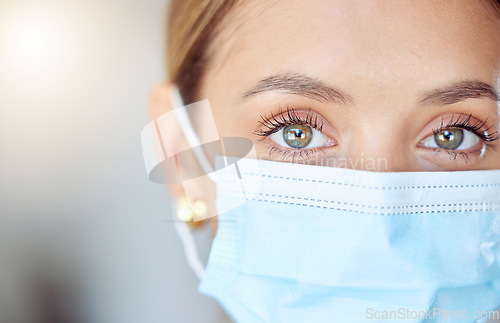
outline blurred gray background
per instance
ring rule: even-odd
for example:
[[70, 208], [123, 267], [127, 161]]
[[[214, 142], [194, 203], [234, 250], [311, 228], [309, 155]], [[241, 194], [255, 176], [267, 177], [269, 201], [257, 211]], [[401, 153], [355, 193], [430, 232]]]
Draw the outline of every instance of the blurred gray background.
[[[219, 322], [225, 318], [215, 302], [197, 292], [198, 280], [186, 263], [182, 247], [171, 222], [170, 202], [164, 187], [148, 181], [144, 168], [140, 140], [140, 130], [148, 123], [147, 104], [152, 85], [164, 79], [164, 28], [168, 0], [135, 1], [125, 0], [14, 0], [0, 0], [0, 319], [1, 323], [66, 322], [119, 323]], [[203, 260], [207, 259], [212, 233], [205, 229], [195, 234]]]

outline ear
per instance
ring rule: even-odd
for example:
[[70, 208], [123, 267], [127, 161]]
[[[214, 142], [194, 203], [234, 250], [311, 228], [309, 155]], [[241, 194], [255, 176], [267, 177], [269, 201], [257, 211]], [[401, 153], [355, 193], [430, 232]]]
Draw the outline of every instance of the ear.
[[[172, 84], [167, 82], [158, 84], [153, 88], [150, 99], [149, 108], [149, 113], [152, 121], [173, 110], [172, 100], [170, 96], [170, 88]], [[185, 138], [179, 130], [179, 125], [173, 124], [170, 126], [162, 128], [162, 132], [169, 138], [168, 142], [163, 141], [159, 135], [160, 140], [167, 151], [175, 151], [176, 146], [180, 145]], [[182, 184], [167, 184], [167, 188], [170, 194], [175, 198], [181, 197], [185, 193]], [[167, 172], [166, 175], [169, 178], [179, 178], [179, 169], [177, 169], [175, 173], [171, 172]]]
[[[177, 184], [167, 184], [167, 188], [172, 197], [181, 200], [186, 196], [190, 204], [197, 200], [201, 200], [208, 204], [208, 217], [212, 217], [216, 215], [215, 200], [215, 185], [207, 176], [203, 176], [196, 179]], [[188, 143], [176, 118], [162, 118], [161, 127], [159, 137], [166, 151], [180, 151], [182, 147], [189, 147]], [[157, 119], [165, 114], [173, 111], [174, 107], [172, 102], [174, 102], [171, 97], [172, 93], [171, 88], [174, 84], [162, 83], [154, 87], [152, 92], [149, 107], [150, 115], [153, 120]], [[179, 173], [188, 174], [195, 172], [199, 173], [200, 166], [194, 154], [189, 158], [177, 158], [177, 156], [170, 156], [176, 159], [176, 169], [174, 174], [172, 170], [167, 170], [166, 175], [168, 179], [180, 178]], [[169, 138], [164, 140], [161, 138]], [[212, 223], [216, 224], [216, 220]]]
[[171, 84], [166, 82], [158, 84], [153, 88], [150, 99], [149, 110], [151, 118], [155, 119], [164, 114], [170, 111], [173, 109], [169, 91]]

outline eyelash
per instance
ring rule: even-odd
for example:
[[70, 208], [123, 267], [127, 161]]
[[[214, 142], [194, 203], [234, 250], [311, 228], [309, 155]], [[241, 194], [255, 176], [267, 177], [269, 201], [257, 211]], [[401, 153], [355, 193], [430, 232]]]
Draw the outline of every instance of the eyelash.
[[308, 110], [305, 118], [299, 115], [296, 110], [287, 106], [285, 111], [281, 108], [278, 115], [274, 115], [271, 111], [270, 117], [262, 115], [260, 116], [261, 120], [259, 122], [261, 125], [267, 128], [267, 130], [259, 129], [253, 133], [257, 135], [263, 137], [263, 139], [285, 127], [292, 125], [306, 125], [319, 131], [322, 131], [323, 123], [319, 120], [317, 115], [313, 116], [311, 109]]
[[[307, 125], [321, 132], [323, 127], [322, 121], [316, 114], [314, 117], [310, 108], [305, 117], [299, 115], [296, 110], [287, 106], [286, 109], [280, 108], [279, 113], [276, 115], [271, 112], [270, 116], [261, 115], [259, 123], [267, 129], [259, 129], [254, 132], [255, 135], [262, 137], [262, 141], [272, 134], [290, 125]], [[491, 133], [487, 133], [491, 128], [491, 126], [484, 129], [488, 119], [484, 121], [471, 122], [472, 115], [461, 114], [455, 119], [454, 113], [451, 118], [445, 126], [443, 117], [440, 128], [431, 130], [434, 135], [446, 129], [453, 128], [463, 129], [473, 133], [482, 139], [485, 143], [487, 148], [492, 148], [489, 143], [500, 139], [500, 135], [498, 131]], [[306, 157], [310, 154], [314, 153], [317, 149], [316, 148], [300, 150], [287, 149], [283, 149], [271, 146], [269, 154], [278, 153], [284, 158]], [[461, 152], [450, 151], [446, 150], [453, 161], [459, 156], [468, 161], [470, 157], [468, 152], [461, 151]], [[436, 154], [442, 150], [436, 149]]]
[[[254, 132], [255, 135], [262, 137], [261, 141], [265, 140], [270, 135], [290, 125], [306, 125], [321, 132], [323, 128], [323, 124], [322, 120], [318, 118], [318, 115], [313, 114], [311, 109], [307, 110], [307, 114], [305, 117], [300, 115], [295, 109], [286, 105], [286, 109], [281, 108], [276, 116], [271, 111], [270, 116], [260, 115], [261, 120], [259, 120], [260, 125], [268, 129], [259, 129]], [[322, 148], [315, 148], [295, 150], [296, 149], [283, 149], [275, 146], [271, 146], [269, 152], [269, 156], [276, 154], [281, 158], [285, 160], [289, 158], [293, 161], [297, 158], [301, 159], [305, 159], [310, 155], [323, 150]]]
[[460, 114], [456, 120], [454, 120], [455, 115], [453, 114], [449, 122], [444, 126], [444, 117], [441, 122], [441, 126], [437, 129], [433, 129], [433, 135], [434, 135], [446, 129], [453, 128], [457, 128], [467, 130], [473, 133], [482, 139], [486, 143], [492, 142], [500, 139], [500, 135], [497, 130], [491, 134], [487, 132], [491, 129], [491, 126], [485, 129], [483, 129], [486, 124], [488, 119], [484, 121], [478, 121], [471, 123], [472, 114], [467, 115], [465, 114]]
[[[495, 149], [495, 147], [491, 146], [490, 143], [500, 139], [500, 134], [496, 131], [492, 133], [487, 133], [491, 128], [491, 126], [485, 129], [484, 128], [487, 122], [488, 118], [484, 121], [478, 121], [471, 123], [472, 114], [467, 115], [463, 114], [458, 115], [457, 119], [454, 120], [455, 115], [453, 114], [450, 120], [445, 126], [444, 123], [444, 118], [442, 119], [440, 128], [433, 129], [433, 136], [440, 132], [446, 129], [453, 128], [463, 129], [469, 131], [473, 133], [483, 140], [485, 144], [484, 148], [489, 149]], [[480, 155], [483, 148], [472, 151], [472, 152], [445, 150], [449, 156], [452, 161], [456, 161], [457, 157], [459, 156], [465, 160], [465, 163], [469, 161], [471, 152], [475, 155]], [[436, 155], [443, 150], [435, 149]]]

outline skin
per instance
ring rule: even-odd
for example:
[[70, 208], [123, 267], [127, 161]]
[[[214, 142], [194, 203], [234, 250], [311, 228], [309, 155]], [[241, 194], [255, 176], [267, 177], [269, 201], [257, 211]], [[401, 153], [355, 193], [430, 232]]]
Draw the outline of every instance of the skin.
[[[397, 0], [377, 1], [325, 0], [249, 1], [232, 11], [222, 25], [221, 31], [210, 50], [212, 59], [202, 80], [199, 98], [209, 100], [220, 137], [235, 136], [249, 138], [254, 142], [257, 158], [345, 167], [377, 171], [446, 171], [484, 169], [500, 169], [500, 140], [488, 143], [485, 149], [482, 141], [470, 150], [454, 152], [422, 146], [422, 140], [433, 135], [433, 131], [461, 116], [471, 116], [471, 122], [486, 123], [481, 132], [488, 128], [488, 133], [494, 133], [499, 128], [499, 103], [490, 96], [486, 95], [448, 102], [430, 100], [423, 104], [421, 98], [463, 81], [482, 82], [499, 92], [500, 54], [500, 17], [495, 15], [493, 7], [485, 1], [455, 0], [425, 0], [421, 1]], [[259, 122], [262, 116], [278, 115], [288, 107], [294, 109], [303, 117], [309, 114], [321, 120], [323, 134], [328, 138], [330, 145], [301, 156], [291, 157], [290, 148], [281, 147], [269, 138], [263, 138], [254, 134], [264, 128]], [[345, 102], [323, 102], [282, 89], [264, 91], [244, 97], [264, 79], [276, 75], [299, 75], [336, 89], [349, 99]], [[167, 90], [168, 84], [155, 89], [153, 105], [156, 116], [170, 109]], [[194, 194], [198, 198], [213, 201], [213, 196], [207, 196], [209, 183], [205, 183]], [[183, 188], [171, 187], [173, 194], [179, 194]], [[365, 160], [383, 160], [383, 163], [369, 163]]]

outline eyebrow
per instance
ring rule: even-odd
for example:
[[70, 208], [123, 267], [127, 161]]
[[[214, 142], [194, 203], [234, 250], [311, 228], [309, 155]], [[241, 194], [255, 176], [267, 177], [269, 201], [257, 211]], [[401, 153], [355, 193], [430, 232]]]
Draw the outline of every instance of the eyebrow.
[[[323, 81], [309, 77], [305, 75], [296, 73], [287, 73], [283, 74], [278, 74], [261, 79], [255, 86], [243, 94], [242, 98], [243, 100], [264, 92], [274, 91], [278, 91], [289, 94], [300, 95], [323, 103], [328, 102], [347, 104], [354, 102], [353, 98], [349, 95], [342, 91], [324, 83]], [[419, 103], [421, 106], [434, 105], [451, 105], [471, 98], [475, 99], [484, 98], [492, 99], [496, 101], [500, 101], [500, 96], [493, 86], [481, 81], [476, 81], [466, 80], [453, 83], [451, 85], [425, 92], [420, 96]]]
[[271, 91], [278, 91], [289, 94], [299, 95], [321, 102], [329, 102], [346, 104], [354, 102], [353, 101], [352, 97], [338, 89], [337, 89], [326, 84], [320, 80], [314, 79], [305, 75], [294, 73], [287, 73], [283, 74], [278, 74], [261, 79], [255, 86], [243, 94], [242, 99], [246, 99], [261, 93]]
[[457, 103], [467, 99], [477, 99], [488, 98], [499, 102], [500, 98], [499, 95], [494, 88], [494, 87], [486, 83], [479, 81], [460, 81], [445, 87], [426, 92], [421, 96], [419, 101], [420, 105], [449, 105]]

